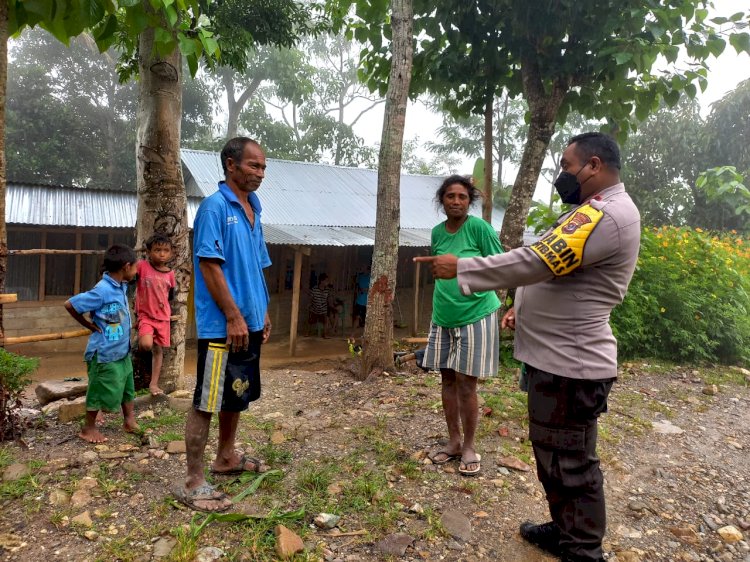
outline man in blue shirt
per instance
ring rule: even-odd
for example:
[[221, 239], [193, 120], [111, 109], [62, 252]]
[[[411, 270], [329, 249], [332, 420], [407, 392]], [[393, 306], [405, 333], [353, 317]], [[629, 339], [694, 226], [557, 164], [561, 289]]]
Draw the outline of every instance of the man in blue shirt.
[[271, 264], [263, 236], [260, 201], [255, 193], [263, 180], [266, 167], [265, 155], [257, 142], [245, 137], [238, 137], [227, 142], [220, 155], [225, 177], [217, 191], [201, 203], [194, 222], [195, 311], [198, 334], [198, 364], [193, 406], [186, 421], [187, 478], [185, 484], [174, 490], [175, 497], [190, 508], [201, 511], [218, 512], [227, 510], [233, 503], [223, 494], [205, 481], [203, 459], [212, 414], [219, 412], [219, 439], [217, 455], [211, 469], [214, 474], [236, 474], [244, 471], [261, 472], [264, 468], [259, 460], [235, 452], [235, 438], [240, 412], [246, 410], [250, 402], [259, 399], [261, 389], [259, 364], [261, 345], [269, 340], [271, 325], [267, 311], [269, 297], [262, 270]]

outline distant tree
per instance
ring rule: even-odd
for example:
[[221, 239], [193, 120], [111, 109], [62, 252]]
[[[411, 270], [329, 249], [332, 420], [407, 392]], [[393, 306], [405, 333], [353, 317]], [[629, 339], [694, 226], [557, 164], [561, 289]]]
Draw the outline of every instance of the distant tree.
[[695, 183], [699, 173], [706, 168], [706, 145], [705, 124], [700, 115], [697, 101], [685, 98], [672, 108], [664, 104], [633, 132], [622, 146], [623, 180], [640, 211], [643, 222], [649, 225], [685, 225], [688, 221], [695, 203]]
[[[691, 98], [707, 86], [707, 60], [722, 53], [728, 40], [738, 52], [750, 52], [750, 34], [739, 30], [748, 14], [743, 11], [726, 18], [708, 18], [708, 0], [664, 0], [656, 3], [643, 0], [590, 0], [541, 5], [527, 0], [449, 0], [438, 3], [421, 0], [415, 4], [415, 25], [420, 47], [415, 59], [414, 93], [434, 82], [444, 84], [444, 75], [455, 75], [451, 67], [465, 65], [466, 80], [454, 80], [452, 88], [455, 99], [470, 98], [475, 110], [482, 99], [482, 86], [486, 86], [484, 101], [504, 86], [512, 95], [522, 92], [529, 108], [529, 128], [510, 203], [500, 236], [506, 249], [520, 245], [530, 203], [555, 126], [574, 110], [590, 118], [607, 120], [610, 132], [625, 134], [630, 130], [632, 121], [645, 119], [663, 100], [673, 106], [684, 92]], [[373, 87], [383, 84], [386, 53], [379, 39], [371, 42], [364, 58]], [[655, 71], [657, 59], [671, 64], [666, 71]], [[686, 55], [687, 65], [677, 63], [681, 50]], [[472, 54], [475, 50], [486, 55], [480, 62]], [[486, 78], [490, 74], [496, 82], [494, 89]]]

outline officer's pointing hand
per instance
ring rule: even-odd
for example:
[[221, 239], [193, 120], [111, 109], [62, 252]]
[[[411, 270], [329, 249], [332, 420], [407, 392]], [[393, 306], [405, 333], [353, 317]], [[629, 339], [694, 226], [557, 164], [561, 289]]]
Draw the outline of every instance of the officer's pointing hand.
[[449, 279], [457, 277], [457, 264], [458, 258], [451, 254], [444, 254], [439, 256], [420, 256], [413, 258], [414, 262], [420, 262], [432, 264], [431, 265], [433, 276], [440, 279]]

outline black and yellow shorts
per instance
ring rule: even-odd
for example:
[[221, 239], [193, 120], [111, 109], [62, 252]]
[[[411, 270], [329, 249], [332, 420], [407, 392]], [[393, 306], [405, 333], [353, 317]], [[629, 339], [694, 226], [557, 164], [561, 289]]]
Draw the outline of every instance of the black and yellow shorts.
[[198, 339], [197, 380], [193, 400], [193, 407], [200, 411], [212, 413], [221, 411], [238, 412], [246, 410], [251, 402], [257, 400], [261, 393], [261, 383], [259, 362], [262, 339], [262, 331], [249, 333], [249, 345], [247, 351], [229, 352], [226, 343], [226, 338], [216, 339]]

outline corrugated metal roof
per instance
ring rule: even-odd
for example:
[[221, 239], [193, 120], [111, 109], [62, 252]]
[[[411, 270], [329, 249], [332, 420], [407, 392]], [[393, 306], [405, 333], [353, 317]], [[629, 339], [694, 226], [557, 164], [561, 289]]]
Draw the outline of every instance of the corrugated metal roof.
[[[369, 227], [375, 227], [377, 200], [377, 170], [268, 159], [265, 178], [258, 193], [263, 205], [263, 224]], [[400, 190], [401, 198], [401, 227], [407, 229], [429, 229], [446, 218], [437, 209], [434, 202], [435, 193], [443, 177], [402, 174]], [[182, 149], [187, 195], [209, 195], [216, 191], [218, 182], [223, 178], [219, 153]], [[493, 213], [493, 225], [498, 231], [501, 227], [504, 211], [495, 209]], [[481, 208], [477, 203], [471, 213], [481, 217]]]
[[[263, 204], [263, 222], [266, 239], [271, 244], [342, 246], [370, 246], [374, 244], [377, 195], [377, 171], [269, 159], [266, 177], [258, 194]], [[6, 221], [11, 224], [113, 228], [132, 228], [136, 220], [136, 193], [130, 192], [52, 186], [10, 182], [7, 187]], [[442, 177], [402, 175], [400, 246], [429, 247], [432, 227], [444, 219], [444, 215], [438, 213], [433, 199]], [[182, 149], [188, 202], [188, 225], [191, 229], [201, 200], [215, 191], [222, 172], [218, 153]], [[495, 209], [493, 213], [493, 226], [498, 232], [501, 228], [504, 211]], [[480, 216], [481, 210], [477, 204], [471, 213]], [[524, 236], [526, 244], [536, 238]]]

